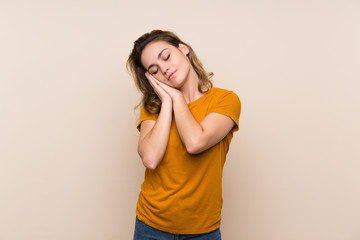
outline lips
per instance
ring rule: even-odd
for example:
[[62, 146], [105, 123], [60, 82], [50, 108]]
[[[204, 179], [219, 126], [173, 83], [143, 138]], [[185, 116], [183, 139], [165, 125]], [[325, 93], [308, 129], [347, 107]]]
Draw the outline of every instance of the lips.
[[168, 77], [168, 80], [170, 80], [176, 72], [178, 70], [175, 70], [175, 71], [171, 73]]

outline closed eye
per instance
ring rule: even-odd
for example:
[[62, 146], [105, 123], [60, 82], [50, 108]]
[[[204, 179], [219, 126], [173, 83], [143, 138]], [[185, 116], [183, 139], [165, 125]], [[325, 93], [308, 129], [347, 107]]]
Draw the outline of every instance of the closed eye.
[[152, 75], [157, 74], [158, 70], [158, 68], [155, 68], [155, 67], [150, 70], [152, 71], [149, 71]]

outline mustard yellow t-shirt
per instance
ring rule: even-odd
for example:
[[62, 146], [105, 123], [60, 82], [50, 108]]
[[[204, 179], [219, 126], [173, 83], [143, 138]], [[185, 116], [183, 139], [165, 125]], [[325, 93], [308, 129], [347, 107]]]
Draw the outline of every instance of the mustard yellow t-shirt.
[[[222, 178], [223, 168], [231, 140], [233, 136], [233, 132], [238, 130], [238, 124], [241, 106], [240, 100], [234, 92], [218, 88], [211, 88], [207, 93], [195, 101], [188, 104], [189, 108], [195, 118], [199, 123], [209, 113], [213, 112], [225, 115], [231, 118], [236, 124], [232, 130], [224, 139], [214, 146], [207, 150], [199, 154], [192, 155], [187, 153], [186, 149], [181, 140], [177, 130], [175, 121], [173, 118], [170, 132], [168, 145], [163, 159], [155, 170], [146, 169], [144, 180], [141, 186], [136, 212], [138, 219], [150, 226], [159, 230], [175, 234], [199, 234], [209, 232], [216, 229], [220, 226], [222, 202]], [[142, 121], [147, 120], [156, 120], [158, 115], [149, 113], [142, 108], [138, 125], [138, 129]]]

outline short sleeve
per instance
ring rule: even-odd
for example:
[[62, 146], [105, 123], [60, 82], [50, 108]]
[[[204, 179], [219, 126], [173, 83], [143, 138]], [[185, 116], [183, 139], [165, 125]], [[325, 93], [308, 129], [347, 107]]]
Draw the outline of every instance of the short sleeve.
[[140, 130], [140, 126], [142, 122], [142, 121], [147, 120], [154, 120], [156, 121], [158, 117], [158, 114], [154, 114], [150, 113], [145, 110], [144, 106], [141, 107], [140, 116], [140, 120], [138, 121], [137, 128], [139, 132]]
[[232, 130], [233, 131], [238, 131], [239, 127], [239, 120], [241, 109], [241, 102], [238, 96], [234, 92], [230, 91], [226, 91], [220, 95], [216, 102], [209, 110], [209, 112], [212, 112], [221, 114], [229, 117], [234, 121], [236, 125]]

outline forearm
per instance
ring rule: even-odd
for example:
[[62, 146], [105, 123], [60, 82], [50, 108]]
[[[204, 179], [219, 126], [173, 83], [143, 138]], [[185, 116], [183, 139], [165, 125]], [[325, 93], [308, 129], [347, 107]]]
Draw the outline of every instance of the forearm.
[[173, 110], [177, 128], [181, 139], [186, 148], [189, 153], [196, 153], [202, 150], [202, 148], [205, 144], [202, 137], [203, 137], [204, 130], [199, 122], [195, 119], [190, 110], [182, 94], [178, 94], [177, 96], [173, 98]]
[[144, 164], [147, 168], [151, 169], [155, 169], [162, 160], [166, 150], [168, 143], [171, 124], [172, 118], [172, 108], [171, 103], [163, 103], [161, 110], [155, 124], [151, 126], [151, 130], [147, 132], [144, 136], [140, 136], [140, 139], [138, 145], [138, 152], [141, 157]]

